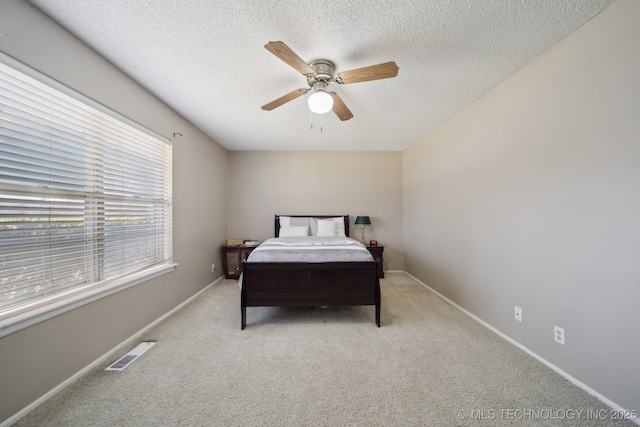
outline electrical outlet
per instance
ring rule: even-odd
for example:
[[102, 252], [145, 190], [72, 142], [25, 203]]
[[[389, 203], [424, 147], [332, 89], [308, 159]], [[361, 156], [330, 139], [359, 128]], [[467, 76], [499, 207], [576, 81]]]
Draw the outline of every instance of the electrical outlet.
[[520, 307], [516, 306], [514, 306], [514, 317], [517, 321], [521, 322], [523, 321], [522, 314], [523, 316], [522, 310]]
[[554, 326], [554, 337], [555, 341], [562, 345], [565, 345], [565, 334], [564, 329], [558, 326]]
[[215, 272], [216, 271], [216, 267], [215, 264], [212, 264], [211, 268], [211, 272]]

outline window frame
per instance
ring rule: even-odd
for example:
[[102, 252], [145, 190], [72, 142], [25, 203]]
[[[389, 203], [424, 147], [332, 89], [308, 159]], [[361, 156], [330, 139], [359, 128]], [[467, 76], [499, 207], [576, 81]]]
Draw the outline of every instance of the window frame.
[[[75, 287], [69, 290], [14, 307], [5, 310], [0, 313], [0, 337], [4, 336], [121, 291], [173, 271], [177, 265], [173, 261], [172, 220], [170, 220], [166, 237], [168, 240], [169, 252], [164, 261], [144, 268], [138, 271], [102, 281], [92, 283]], [[171, 146], [171, 140], [152, 131], [90, 98], [28, 66], [6, 54], [0, 51], [0, 63], [49, 87], [121, 122], [158, 140]], [[172, 192], [171, 164], [169, 164], [169, 173], [167, 182], [170, 201]], [[169, 206], [170, 216], [172, 211]]]

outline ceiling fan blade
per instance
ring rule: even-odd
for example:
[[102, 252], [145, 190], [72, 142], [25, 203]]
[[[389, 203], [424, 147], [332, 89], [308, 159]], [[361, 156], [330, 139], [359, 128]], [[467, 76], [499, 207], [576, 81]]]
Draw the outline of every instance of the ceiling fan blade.
[[332, 92], [333, 100], [333, 111], [338, 117], [341, 121], [345, 121], [350, 119], [354, 116], [346, 106], [338, 94]]
[[290, 101], [307, 93], [309, 89], [297, 89], [269, 103], [262, 106], [261, 108], [266, 111], [270, 111]]
[[280, 41], [273, 41], [266, 44], [264, 47], [269, 51], [286, 63], [299, 72], [304, 75], [314, 74], [314, 70], [284, 43]]
[[357, 69], [337, 73], [335, 77], [335, 81], [340, 84], [346, 84], [362, 82], [381, 79], [391, 78], [397, 76], [399, 68], [392, 60], [391, 62], [384, 63]]

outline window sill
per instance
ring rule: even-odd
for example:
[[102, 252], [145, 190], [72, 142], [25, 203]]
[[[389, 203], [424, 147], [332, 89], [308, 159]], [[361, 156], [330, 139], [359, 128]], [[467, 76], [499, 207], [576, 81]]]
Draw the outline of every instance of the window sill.
[[107, 283], [92, 285], [73, 295], [55, 297], [45, 302], [41, 302], [33, 308], [28, 307], [15, 310], [15, 314], [8, 312], [5, 318], [0, 318], [0, 338], [87, 304], [134, 286], [174, 270], [177, 264], [171, 263], [153, 267]]

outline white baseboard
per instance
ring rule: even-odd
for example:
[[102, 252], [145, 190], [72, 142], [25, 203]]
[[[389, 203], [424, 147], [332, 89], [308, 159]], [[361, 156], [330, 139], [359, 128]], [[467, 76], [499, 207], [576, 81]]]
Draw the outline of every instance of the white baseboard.
[[[404, 271], [405, 274], [435, 294], [442, 299], [474, 320], [528, 354], [536, 359], [562, 376], [591, 395], [595, 397], [619, 413], [632, 413], [629, 411], [604, 396], [592, 388], [581, 382], [550, 362], [545, 359], [503, 333], [443, 295], [415, 277]], [[632, 420], [640, 426], [640, 417]]]
[[136, 340], [142, 335], [155, 326], [191, 302], [214, 285], [224, 279], [224, 275], [216, 280], [173, 309], [151, 323], [133, 335], [75, 374], [45, 394], [17, 413], [0, 424], [0, 427], [7, 427], [13, 424], [60, 391], [74, 382], [93, 369], [101, 364], [112, 355]]

